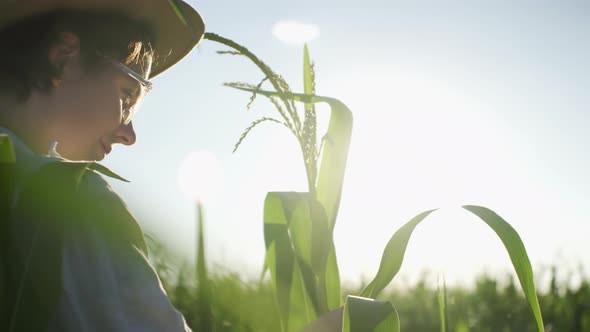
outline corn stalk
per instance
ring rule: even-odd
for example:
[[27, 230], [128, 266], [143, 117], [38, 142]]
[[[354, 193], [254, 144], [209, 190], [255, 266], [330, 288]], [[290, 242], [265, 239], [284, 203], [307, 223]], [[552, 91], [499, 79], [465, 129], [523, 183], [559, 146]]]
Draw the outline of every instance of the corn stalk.
[[[284, 332], [296, 332], [319, 317], [343, 305], [342, 331], [348, 332], [367, 331], [399, 331], [399, 317], [393, 305], [388, 302], [374, 300], [399, 272], [410, 237], [414, 230], [433, 210], [422, 212], [405, 224], [394, 233], [384, 251], [379, 269], [375, 277], [358, 296], [348, 296], [342, 304], [340, 280], [333, 237], [333, 233], [339, 208], [345, 170], [352, 130], [352, 113], [344, 103], [334, 98], [315, 95], [315, 72], [309, 58], [308, 46], [304, 46], [304, 94], [293, 93], [284, 79], [248, 50], [235, 42], [211, 33], [206, 33], [204, 38], [228, 46], [234, 50], [218, 53], [246, 56], [264, 73], [264, 79], [256, 85], [238, 82], [224, 85], [251, 93], [248, 109], [257, 96], [264, 96], [272, 102], [282, 120], [273, 120], [281, 123], [293, 133], [300, 146], [307, 176], [309, 192], [269, 192], [264, 203], [264, 234], [266, 249], [265, 269], [270, 271]], [[532, 268], [524, 246], [517, 232], [503, 219], [492, 210], [479, 206], [463, 206], [477, 216], [497, 234], [508, 252], [533, 315], [538, 331], [543, 332], [544, 328], [533, 279]], [[318, 149], [315, 103], [325, 102], [330, 106], [331, 114], [328, 129]], [[303, 103], [305, 111], [302, 123], [294, 102]], [[261, 120], [248, 128], [236, 145], [236, 149], [246, 136]], [[265, 90], [261, 87], [267, 80], [274, 90]]]

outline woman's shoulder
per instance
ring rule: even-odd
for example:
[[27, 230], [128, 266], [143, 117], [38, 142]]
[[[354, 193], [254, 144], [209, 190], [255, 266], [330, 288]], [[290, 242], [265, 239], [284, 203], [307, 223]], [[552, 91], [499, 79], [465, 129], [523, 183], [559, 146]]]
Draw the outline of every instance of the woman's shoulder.
[[31, 175], [22, 188], [20, 200], [28, 200], [44, 206], [43, 210], [48, 211], [52, 216], [57, 216], [66, 227], [89, 227], [100, 231], [106, 239], [115, 244], [130, 242], [147, 252], [142, 230], [136, 218], [120, 195], [116, 193], [105, 177], [123, 179], [97, 162], [76, 162], [60, 159], [54, 159], [40, 167], [35, 173]]
[[127, 181], [107, 168], [97, 163], [89, 163], [85, 167], [79, 181], [77, 192], [83, 197], [82, 200], [86, 202], [86, 209], [85, 213], [89, 218], [93, 222], [99, 223], [100, 228], [112, 239], [118, 239], [126, 242], [130, 241], [139, 248], [147, 255], [147, 249], [143, 233], [137, 219], [124, 200], [113, 188], [107, 180], [106, 177], [114, 179]]
[[[22, 190], [30, 190], [34, 187], [37, 192], [41, 191], [56, 195], [66, 194], [71, 195], [70, 199], [74, 202], [78, 202], [83, 199], [92, 200], [93, 205], [113, 204], [113, 208], [117, 207], [121, 209], [128, 210], [127, 206], [123, 200], [115, 191], [110, 184], [105, 178], [105, 176], [129, 182], [107, 168], [95, 162], [89, 161], [74, 161], [58, 158], [46, 158], [35, 170], [27, 174], [26, 178], [19, 179], [19, 184]], [[22, 166], [17, 162], [16, 168]]]
[[14, 171], [11, 177], [14, 188], [12, 196], [12, 206], [21, 218], [27, 218], [32, 221], [51, 217], [57, 225], [70, 225], [77, 226], [86, 224], [99, 227], [103, 231], [108, 232], [107, 236], [115, 240], [131, 241], [136, 245], [146, 251], [141, 229], [135, 218], [124, 201], [113, 189], [104, 177], [107, 177], [122, 181], [129, 182], [106, 167], [94, 161], [72, 161], [61, 157], [55, 150], [54, 143], [47, 155], [36, 154], [16, 135], [6, 128], [0, 127], [0, 134], [7, 138], [8, 144], [2, 144], [11, 150], [12, 159], [14, 163]]

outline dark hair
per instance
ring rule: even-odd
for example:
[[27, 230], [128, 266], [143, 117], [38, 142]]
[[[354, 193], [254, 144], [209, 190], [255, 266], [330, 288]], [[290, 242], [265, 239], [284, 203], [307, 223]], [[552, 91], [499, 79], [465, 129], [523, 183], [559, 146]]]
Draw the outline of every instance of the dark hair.
[[154, 42], [155, 34], [153, 27], [150, 23], [133, 19], [120, 12], [110, 11], [56, 10], [24, 20], [0, 30], [0, 94], [8, 94], [15, 97], [19, 101], [25, 101], [34, 89], [47, 93], [52, 89], [51, 80], [61, 76], [62, 68], [57, 68], [49, 62], [48, 53], [50, 46], [59, 41], [59, 32], [68, 31], [75, 33], [80, 39], [81, 66], [88, 72], [94, 72], [102, 69], [105, 63], [96, 53], [98, 51], [125, 64], [138, 63], [145, 67], [145, 58], [154, 56], [151, 46]]

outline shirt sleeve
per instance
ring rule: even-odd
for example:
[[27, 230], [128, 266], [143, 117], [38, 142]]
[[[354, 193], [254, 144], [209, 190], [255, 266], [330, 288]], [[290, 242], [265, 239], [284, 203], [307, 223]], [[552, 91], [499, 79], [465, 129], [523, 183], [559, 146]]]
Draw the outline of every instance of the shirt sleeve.
[[157, 274], [142, 251], [130, 241], [114, 244], [106, 239], [103, 232], [90, 224], [83, 227], [73, 227], [64, 234], [62, 269], [62, 282], [63, 292], [55, 318], [48, 331], [127, 331], [131, 332], [140, 331], [144, 332], [159, 331], [186, 332], [191, 331], [180, 312], [174, 308], [163, 288]]

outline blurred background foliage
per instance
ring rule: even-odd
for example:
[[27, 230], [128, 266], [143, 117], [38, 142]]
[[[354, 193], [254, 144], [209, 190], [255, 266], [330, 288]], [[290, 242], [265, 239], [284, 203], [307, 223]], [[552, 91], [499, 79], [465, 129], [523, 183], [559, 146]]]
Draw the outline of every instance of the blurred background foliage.
[[[169, 265], [174, 260], [162, 245], [152, 240], [150, 244], [151, 260], [161, 279], [164, 287], [177, 309], [183, 313], [189, 326], [195, 331], [202, 331], [202, 312], [210, 310], [212, 314], [213, 331], [270, 332], [280, 331], [280, 323], [270, 280], [244, 280], [238, 272], [225, 267], [215, 266], [209, 272], [209, 285], [212, 296], [206, 309], [199, 301], [194, 265], [186, 263], [173, 267]], [[527, 303], [517, 282], [512, 275], [496, 276], [481, 274], [471, 286], [447, 286], [447, 331], [458, 332], [476, 331], [481, 332], [521, 332], [536, 331]], [[555, 266], [544, 271], [548, 276], [546, 284], [538, 283], [539, 300], [547, 332], [590, 332], [590, 281], [581, 270], [577, 275], [571, 273], [568, 278], [558, 278], [559, 272]], [[398, 311], [401, 319], [401, 331], [437, 332], [441, 330], [436, 286], [431, 283], [436, 277], [430, 273], [424, 273], [421, 278], [405, 288], [388, 287], [378, 298], [391, 301]], [[344, 286], [343, 295], [359, 293], [365, 285]]]

